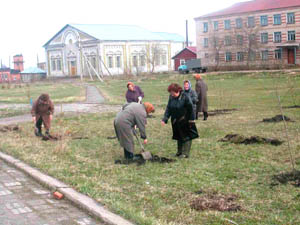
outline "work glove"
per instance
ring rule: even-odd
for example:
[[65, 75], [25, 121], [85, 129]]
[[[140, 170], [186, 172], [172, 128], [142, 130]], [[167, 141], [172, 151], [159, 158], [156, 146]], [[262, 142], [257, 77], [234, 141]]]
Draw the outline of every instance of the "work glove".
[[138, 103], [141, 103], [142, 99], [142, 97], [140, 95], [138, 98]]

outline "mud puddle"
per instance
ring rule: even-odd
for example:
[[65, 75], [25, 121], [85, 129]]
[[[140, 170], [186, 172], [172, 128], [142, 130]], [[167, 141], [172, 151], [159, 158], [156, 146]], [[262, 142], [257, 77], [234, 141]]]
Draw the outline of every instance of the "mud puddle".
[[288, 117], [284, 115], [277, 115], [271, 118], [265, 118], [261, 121], [264, 122], [280, 122], [282, 121], [295, 122], [292, 120]]
[[243, 144], [247, 145], [252, 144], [269, 144], [277, 146], [282, 144], [284, 142], [277, 139], [274, 139], [266, 138], [258, 136], [244, 137], [243, 135], [235, 134], [227, 134], [225, 137], [219, 140], [221, 142], [228, 142], [236, 144]]

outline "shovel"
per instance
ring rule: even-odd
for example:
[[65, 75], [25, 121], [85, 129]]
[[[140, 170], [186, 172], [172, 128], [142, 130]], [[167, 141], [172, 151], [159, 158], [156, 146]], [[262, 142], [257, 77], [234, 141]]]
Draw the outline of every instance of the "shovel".
[[134, 129], [133, 131], [134, 135], [136, 138], [141, 148], [141, 154], [144, 160], [148, 160], [152, 159], [152, 155], [151, 152], [147, 151], [145, 151], [144, 147], [141, 142], [137, 135], [136, 131]]

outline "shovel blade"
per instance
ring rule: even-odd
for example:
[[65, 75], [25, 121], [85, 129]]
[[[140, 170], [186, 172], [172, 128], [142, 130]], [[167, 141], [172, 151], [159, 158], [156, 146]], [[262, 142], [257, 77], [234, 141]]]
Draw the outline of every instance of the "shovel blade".
[[141, 152], [141, 154], [144, 160], [148, 160], [152, 159], [152, 154], [148, 151], [145, 151]]

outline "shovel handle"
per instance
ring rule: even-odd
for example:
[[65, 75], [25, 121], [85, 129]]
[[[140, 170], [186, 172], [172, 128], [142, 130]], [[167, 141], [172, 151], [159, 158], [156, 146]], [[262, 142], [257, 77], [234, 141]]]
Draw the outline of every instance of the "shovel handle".
[[141, 148], [142, 152], [145, 152], [145, 150], [140, 140], [137, 135], [136, 131], [133, 129], [133, 133], [137, 140]]

